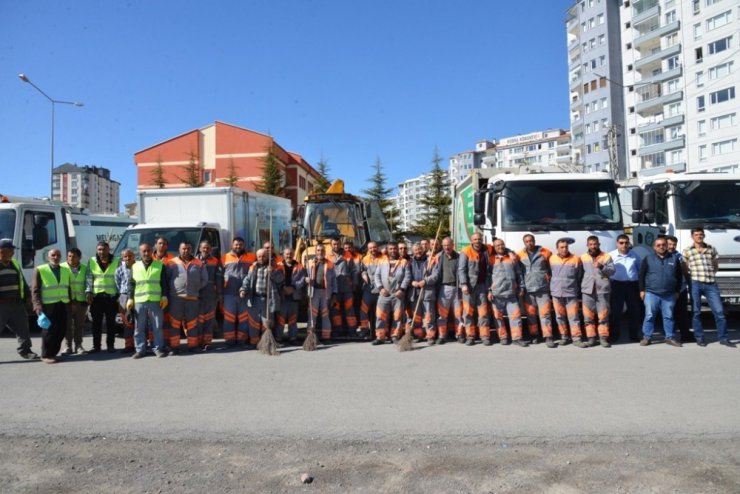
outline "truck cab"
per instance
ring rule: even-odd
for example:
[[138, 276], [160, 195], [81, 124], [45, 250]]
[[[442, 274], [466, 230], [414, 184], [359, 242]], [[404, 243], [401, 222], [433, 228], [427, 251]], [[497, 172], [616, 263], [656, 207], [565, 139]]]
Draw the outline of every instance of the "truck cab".
[[677, 250], [681, 252], [692, 244], [691, 229], [695, 227], [703, 227], [706, 235], [705, 242], [715, 247], [719, 254], [719, 269], [716, 276], [723, 302], [734, 310], [740, 309], [740, 178], [739, 174], [715, 173], [667, 173], [641, 178], [632, 196], [633, 222], [633, 242], [636, 252], [642, 256], [652, 251], [652, 242], [660, 234], [676, 236], [678, 240]]

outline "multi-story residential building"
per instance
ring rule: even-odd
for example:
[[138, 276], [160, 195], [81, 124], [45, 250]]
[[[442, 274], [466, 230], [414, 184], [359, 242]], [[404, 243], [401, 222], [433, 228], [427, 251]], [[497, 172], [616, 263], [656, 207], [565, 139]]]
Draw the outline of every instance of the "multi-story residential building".
[[298, 154], [287, 151], [270, 136], [254, 131], [217, 121], [200, 129], [195, 129], [135, 153], [134, 160], [138, 170], [137, 188], [156, 188], [154, 170], [161, 165], [164, 187], [182, 187], [183, 167], [193, 161], [199, 168], [204, 186], [208, 187], [233, 185], [248, 190], [254, 190], [261, 180], [265, 157], [270, 149], [279, 162], [283, 176], [285, 194], [295, 206], [302, 203], [306, 195], [313, 190], [322, 178], [320, 174]]
[[621, 10], [624, 91], [630, 168], [632, 173], [651, 174], [667, 171], [739, 170], [740, 158], [738, 119], [740, 106], [737, 94], [740, 84], [740, 58], [738, 49], [740, 42], [740, 8], [738, 0], [634, 0], [623, 2]]
[[471, 170], [481, 168], [481, 161], [484, 154], [477, 150], [468, 150], [456, 154], [451, 157], [449, 161], [449, 170], [448, 170], [451, 187], [463, 180], [469, 174]]
[[399, 212], [398, 221], [400, 231], [410, 231], [421, 220], [428, 211], [426, 207], [421, 203], [421, 199], [429, 195], [429, 190], [432, 179], [432, 173], [427, 173], [402, 182], [398, 184], [398, 195], [391, 198]]
[[95, 166], [78, 166], [74, 164], [66, 163], [53, 169], [52, 178], [52, 199], [61, 201], [68, 205], [86, 209], [94, 213], [119, 213], [119, 205], [120, 183], [112, 180], [108, 169]]
[[570, 121], [574, 162], [587, 172], [608, 170], [613, 176], [623, 179], [628, 175], [626, 157], [627, 153], [624, 126], [624, 114], [621, 52], [619, 10], [622, 0], [578, 0], [568, 9], [566, 17], [570, 103]]
[[509, 168], [532, 165], [537, 166], [570, 166], [573, 160], [571, 144], [571, 136], [569, 131], [564, 129], [549, 129], [547, 130], [498, 139], [495, 148], [496, 157], [494, 166], [486, 166], [490, 168]]

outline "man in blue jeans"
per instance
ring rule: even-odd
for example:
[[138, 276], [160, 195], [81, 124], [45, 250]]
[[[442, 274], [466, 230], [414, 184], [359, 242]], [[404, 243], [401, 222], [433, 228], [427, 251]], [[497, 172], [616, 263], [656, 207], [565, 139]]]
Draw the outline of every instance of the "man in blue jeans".
[[715, 274], [718, 269], [718, 254], [715, 248], [704, 242], [705, 235], [703, 227], [696, 227], [691, 230], [693, 245], [682, 252], [684, 263], [684, 274], [690, 277], [691, 283], [691, 299], [693, 314], [693, 324], [694, 334], [697, 344], [702, 347], [706, 346], [703, 329], [700, 318], [701, 300], [701, 294], [705, 297], [715, 319], [720, 344], [729, 347], [736, 347], [729, 340], [727, 329], [727, 323], [724, 313], [719, 288], [716, 282]]
[[639, 345], [646, 346], [651, 344], [655, 321], [658, 311], [661, 312], [665, 337], [665, 343], [671, 346], [682, 347], [681, 342], [674, 338], [674, 329], [673, 312], [675, 303], [681, 287], [682, 276], [680, 263], [675, 256], [668, 252], [667, 239], [660, 235], [653, 243], [654, 252], [647, 255], [640, 266], [639, 277], [640, 296], [645, 304], [645, 315], [642, 332], [643, 337]]

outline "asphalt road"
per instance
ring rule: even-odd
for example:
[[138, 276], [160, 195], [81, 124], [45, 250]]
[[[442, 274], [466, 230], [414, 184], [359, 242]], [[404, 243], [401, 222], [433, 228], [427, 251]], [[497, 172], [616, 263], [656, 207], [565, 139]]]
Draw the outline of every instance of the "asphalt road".
[[[339, 344], [308, 353], [298, 348], [285, 348], [280, 357], [269, 357], [254, 351], [218, 350], [204, 354], [135, 360], [123, 355], [70, 356], [56, 366], [16, 358], [14, 338], [1, 338], [0, 343], [0, 374], [2, 378], [0, 439], [6, 445], [0, 457], [0, 472], [16, 478], [1, 456], [21, 457], [40, 448], [63, 464], [71, 450], [110, 451], [111, 444], [121, 455], [137, 457], [160, 448], [175, 459], [186, 451], [250, 444], [254, 455], [285, 464], [284, 451], [293, 447], [301, 458], [323, 451], [323, 457], [347, 460], [353, 450], [360, 459], [376, 450], [389, 451], [403, 461], [402, 450], [409, 444], [449, 449], [449, 462], [469, 458], [471, 450], [461, 446], [470, 442], [478, 453], [511, 445], [536, 457], [545, 444], [558, 459], [564, 452], [585, 447], [601, 452], [605, 461], [624, 450], [617, 443], [636, 454], [648, 443], [661, 443], [666, 453], [685, 454], [687, 464], [697, 460], [693, 455], [715, 454], [734, 475], [718, 480], [719, 492], [729, 485], [740, 485], [740, 415], [740, 350], [711, 343], [708, 347], [622, 344], [609, 349], [565, 347], [550, 350], [541, 344], [527, 348], [477, 345], [471, 348], [455, 343], [400, 353], [391, 345], [374, 347], [366, 343]], [[458, 484], [446, 477], [447, 481], [431, 491], [460, 490], [474, 492], [490, 488], [480, 483]], [[6, 483], [0, 490], [41, 491], [53, 485], [40, 480], [40, 484]], [[259, 475], [271, 470], [249, 466], [265, 490], [286, 490], [291, 484], [275, 484]], [[547, 485], [507, 482], [490, 490], [518, 490]], [[573, 485], [593, 488], [613, 486], [606, 477], [593, 484], [588, 477]], [[382, 485], [357, 479], [352, 489], [383, 491]], [[238, 483], [225, 483], [216, 491], [252, 490]], [[653, 483], [625, 484], [623, 491], [637, 491]], [[172, 491], [187, 490], [201, 484], [170, 485]], [[738, 340], [737, 321], [731, 321], [731, 339]], [[30, 459], [18, 468], [39, 469], [39, 465]], [[80, 491], [91, 486], [83, 481], [68, 488]], [[425, 485], [400, 482], [392, 490]], [[655, 452], [651, 464], [668, 457]], [[690, 491], [714, 489], [697, 484]], [[284, 473], [294, 481], [299, 470]], [[331, 487], [342, 493], [341, 479]], [[351, 473], [359, 465], [345, 464]], [[392, 463], [384, 465], [398, 475]]]

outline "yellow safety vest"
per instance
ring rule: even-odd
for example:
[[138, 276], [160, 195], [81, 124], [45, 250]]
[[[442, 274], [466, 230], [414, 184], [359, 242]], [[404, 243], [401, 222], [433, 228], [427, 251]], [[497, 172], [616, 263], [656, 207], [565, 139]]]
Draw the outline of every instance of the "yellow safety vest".
[[71, 276], [71, 300], [79, 302], [86, 302], [85, 289], [87, 270], [87, 266], [83, 264], [79, 265], [76, 276], [67, 262], [64, 262], [60, 265], [66, 267], [70, 270]]
[[161, 283], [164, 265], [161, 261], [153, 260], [149, 267], [145, 267], [142, 261], [137, 261], [132, 267], [132, 277], [135, 282], [135, 288], [134, 299], [135, 303], [154, 302], [159, 302], [162, 296]]
[[115, 273], [120, 261], [118, 258], [113, 257], [105, 271], [102, 270], [95, 257], [89, 259], [89, 268], [93, 278], [92, 291], [93, 294], [106, 293], [112, 296], [117, 294], [117, 291], [115, 281]]
[[25, 296], [25, 283], [22, 269], [19, 263], [15, 259], [11, 259], [11, 262], [17, 271], [19, 279], [19, 295], [21, 300], [24, 300]]
[[38, 271], [41, 279], [41, 296], [42, 304], [52, 304], [60, 302], [68, 304], [70, 300], [69, 296], [71, 272], [68, 268], [60, 265], [59, 279], [58, 281], [49, 264], [46, 264], [38, 267]]

